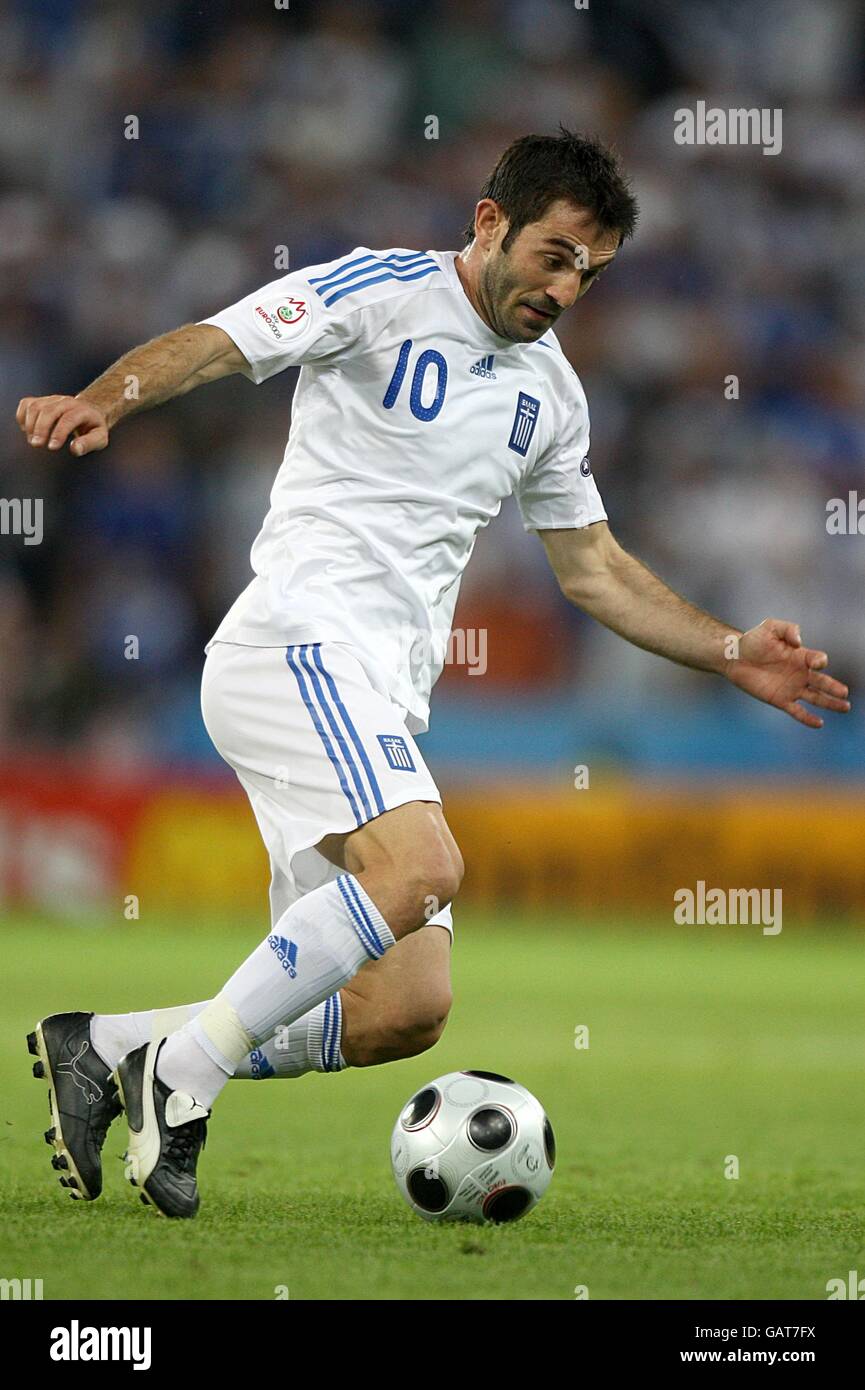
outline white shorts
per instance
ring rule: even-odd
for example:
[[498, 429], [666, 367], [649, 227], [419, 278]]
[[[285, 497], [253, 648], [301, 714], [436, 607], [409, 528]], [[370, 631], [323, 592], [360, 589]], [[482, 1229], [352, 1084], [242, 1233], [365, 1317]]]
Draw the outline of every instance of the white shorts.
[[[205, 725], [217, 750], [234, 770], [249, 797], [271, 864], [270, 906], [273, 926], [297, 898], [336, 878], [342, 871], [313, 848], [325, 835], [352, 831], [385, 811], [414, 800], [441, 802], [441, 796], [405, 722], [405, 712], [372, 680], [350, 645], [338, 642], [305, 643], [281, 647], [259, 647], [220, 642], [210, 645], [203, 672], [200, 702]], [[425, 924], [445, 927], [454, 938], [450, 904]]]

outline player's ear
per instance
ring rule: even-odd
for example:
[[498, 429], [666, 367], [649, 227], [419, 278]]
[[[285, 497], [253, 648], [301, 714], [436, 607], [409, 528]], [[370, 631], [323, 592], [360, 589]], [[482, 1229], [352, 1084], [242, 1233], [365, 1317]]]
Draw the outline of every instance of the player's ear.
[[494, 200], [486, 198], [479, 201], [476, 207], [475, 216], [475, 236], [478, 243], [484, 250], [488, 249], [501, 225], [502, 221], [507, 221], [501, 208]]

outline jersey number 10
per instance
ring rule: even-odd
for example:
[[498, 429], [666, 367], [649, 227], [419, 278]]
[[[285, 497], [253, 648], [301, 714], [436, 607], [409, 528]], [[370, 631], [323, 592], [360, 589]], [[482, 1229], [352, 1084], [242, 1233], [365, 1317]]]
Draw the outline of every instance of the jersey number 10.
[[[447, 363], [442, 354], [432, 348], [422, 352], [417, 359], [412, 378], [409, 403], [412, 414], [420, 421], [430, 421], [438, 415], [444, 402], [448, 373]], [[401, 346], [397, 363], [383, 400], [384, 409], [392, 409], [396, 402], [405, 377], [413, 340], [405, 340]], [[429, 406], [424, 406], [421, 399], [427, 369], [434, 365], [436, 369], [437, 384], [435, 397]]]

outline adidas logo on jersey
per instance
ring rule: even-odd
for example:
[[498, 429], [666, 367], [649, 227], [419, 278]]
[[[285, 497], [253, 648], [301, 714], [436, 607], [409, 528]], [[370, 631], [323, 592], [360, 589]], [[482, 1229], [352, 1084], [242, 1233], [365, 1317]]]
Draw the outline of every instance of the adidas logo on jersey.
[[297, 944], [282, 937], [274, 934], [268, 937], [268, 944], [275, 953], [283, 968], [293, 980], [297, 975], [296, 964], [298, 952]]
[[480, 359], [470, 367], [471, 373], [482, 378], [496, 380], [496, 373], [493, 371], [494, 353]]

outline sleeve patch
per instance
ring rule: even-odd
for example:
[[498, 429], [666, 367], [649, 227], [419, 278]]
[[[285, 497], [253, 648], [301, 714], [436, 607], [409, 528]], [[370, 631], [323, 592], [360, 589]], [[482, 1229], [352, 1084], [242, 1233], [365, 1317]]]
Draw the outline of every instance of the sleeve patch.
[[277, 299], [253, 305], [253, 322], [268, 341], [281, 343], [293, 341], [303, 336], [308, 330], [312, 321], [311, 305], [307, 300], [282, 296]]

